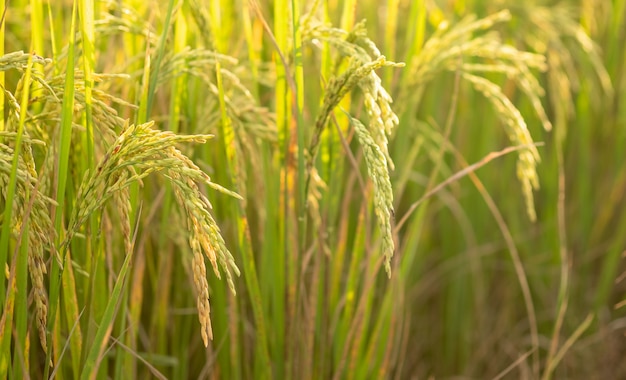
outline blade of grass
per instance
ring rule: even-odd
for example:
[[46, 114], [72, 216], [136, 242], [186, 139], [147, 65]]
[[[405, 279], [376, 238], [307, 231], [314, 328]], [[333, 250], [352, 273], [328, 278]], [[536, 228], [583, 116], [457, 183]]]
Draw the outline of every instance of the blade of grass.
[[16, 285], [15, 290], [17, 294], [15, 302], [15, 314], [14, 318], [15, 322], [15, 338], [13, 356], [13, 367], [11, 370], [13, 376], [27, 378], [30, 371], [27, 363], [29, 352], [29, 345], [27, 341], [28, 307], [28, 280], [28, 240], [29, 228], [28, 223], [22, 229], [21, 247], [20, 245], [18, 254], [16, 249], [17, 262], [16, 271]]
[[[269, 356], [267, 337], [267, 330], [262, 305], [262, 299], [257, 274], [256, 264], [252, 250], [248, 220], [242, 201], [238, 201], [234, 215], [237, 221], [238, 241], [243, 259], [244, 274], [252, 305], [253, 313], [257, 331], [257, 355], [258, 365], [254, 365], [262, 374], [262, 378], [272, 378], [272, 368]], [[238, 193], [238, 171], [243, 169], [238, 167], [237, 153], [234, 144], [234, 131], [226, 109], [225, 96], [219, 61], [216, 61], [216, 74], [222, 123], [221, 128], [222, 143], [227, 157], [226, 162], [231, 177], [232, 189]]]
[[165, 54], [165, 50], [171, 24], [171, 19], [174, 12], [174, 5], [177, 0], [170, 0], [165, 15], [165, 20], [162, 33], [159, 40], [159, 44], [157, 48], [156, 56], [153, 67], [153, 72], [151, 75], [147, 95], [147, 101], [145, 104], [145, 115], [146, 119], [139, 119], [138, 122], [142, 123], [148, 120], [146, 118], [150, 116], [156, 92], [156, 88], [159, 77], [162, 59]]
[[81, 380], [95, 379], [98, 372], [98, 368], [109, 337], [112, 330], [117, 307], [118, 307], [121, 294], [127, 283], [126, 280], [133, 254], [130, 252], [127, 253], [108, 301], [102, 318], [99, 322], [97, 331], [86, 358], [81, 375]]
[[[74, 105], [74, 79], [75, 39], [77, 4], [73, 2], [68, 44], [68, 52], [64, 84], [64, 91], [61, 110], [61, 117], [58, 147], [58, 156], [55, 166], [56, 170], [54, 192], [57, 206], [53, 208], [52, 217], [57, 234], [55, 244], [59, 247], [63, 237], [63, 216], [65, 205], [66, 186], [68, 181], [70, 144], [71, 140]], [[52, 331], [59, 331], [53, 327], [57, 320], [56, 314], [59, 302], [59, 293], [61, 282], [62, 264], [53, 258], [51, 266], [50, 279], [49, 313], [48, 318], [48, 337], [52, 338]], [[45, 363], [51, 363], [51, 350], [47, 351]], [[49, 366], [45, 365], [44, 378], [48, 378]], [[64, 260], [66, 255], [62, 254]]]
[[[545, 362], [550, 366], [557, 352], [559, 338], [569, 303], [570, 272], [569, 274], [570, 262], [568, 255], [567, 240], [567, 223], [565, 214], [566, 210], [566, 184], [564, 163], [563, 150], [564, 134], [560, 134], [555, 140], [558, 171], [558, 188], [557, 211], [557, 219], [558, 231], [557, 235], [559, 250], [560, 279], [557, 303], [557, 312], [549, 351]], [[547, 380], [551, 374], [546, 370], [544, 373], [543, 379]]]
[[[7, 293], [4, 300], [2, 317], [0, 319], [0, 348], [3, 353], [9, 353], [11, 348], [11, 341], [13, 325], [14, 312], [17, 289], [16, 280], [17, 282], [17, 256], [11, 262], [11, 266], [9, 272]], [[10, 362], [10, 356], [6, 354], [0, 355], [0, 375], [4, 378], [8, 378], [9, 374], [11, 374], [12, 368]]]
[[357, 318], [355, 311], [359, 294], [360, 280], [362, 276], [361, 265], [366, 253], [366, 226], [371, 219], [364, 204], [360, 208], [356, 224], [356, 228], [348, 272], [346, 276], [343, 300], [344, 305], [338, 320], [337, 324], [331, 324], [331, 333], [334, 337], [334, 361], [337, 365], [335, 376], [337, 378], [342, 375], [344, 370], [349, 348], [352, 344], [353, 337], [356, 326], [355, 322]]
[[[293, 84], [291, 102], [292, 112], [291, 130], [295, 129], [297, 149], [297, 158], [295, 174], [297, 173], [297, 183], [294, 190], [295, 202], [295, 212], [298, 222], [297, 226], [298, 246], [298, 255], [291, 255], [290, 265], [295, 291], [295, 304], [299, 305], [305, 302], [301, 291], [302, 287], [296, 284], [301, 277], [301, 267], [298, 263], [298, 257], [305, 255], [308, 243], [307, 234], [308, 208], [307, 179], [309, 173], [305, 174], [305, 154], [307, 134], [305, 133], [303, 116], [304, 106], [304, 78], [302, 32], [300, 26], [301, 13], [299, 1], [291, 0], [288, 6], [291, 23], [287, 23], [291, 36], [291, 50], [293, 66]], [[301, 349], [300, 366], [298, 376], [311, 377], [310, 369], [306, 363], [312, 359], [311, 354], [306, 348], [307, 336], [303, 334], [303, 340], [297, 344]], [[314, 324], [314, 319], [310, 318], [307, 323]], [[308, 337], [312, 339], [312, 335]]]
[[[0, 9], [1, 13], [0, 24], [0, 56], [3, 56], [5, 53], [5, 35], [6, 23], [5, 23], [7, 11], [9, 0], [0, 1]], [[5, 96], [4, 91], [0, 91], [0, 115], [3, 115], [0, 118], [0, 131], [5, 131], [5, 121], [4, 117], [5, 111]], [[0, 84], [1, 88], [5, 88], [5, 72], [1, 70], [0, 75]], [[4, 265], [4, 262], [0, 260], [0, 265]], [[0, 138], [0, 143], [2, 140]]]
[[[83, 336], [79, 321], [82, 313], [79, 313], [79, 307], [76, 286], [77, 283], [74, 274], [74, 269], [72, 265], [68, 265], [63, 271], [62, 276], [62, 290], [63, 304], [65, 308], [64, 312], [66, 323], [73, 333], [68, 339], [68, 345], [70, 349], [70, 353], [72, 370], [72, 374], [76, 379], [80, 374], [81, 355], [83, 351]], [[85, 344], [89, 344], [87, 341]]]
[[[95, 39], [94, 14], [94, 0], [81, 0], [78, 7], [81, 23], [80, 28], [82, 39], [83, 67], [85, 94], [85, 103], [84, 101], [85, 112], [84, 117], [86, 130], [85, 139], [87, 150], [87, 167], [91, 170], [94, 166], [94, 162], [95, 158], [94, 153], [93, 109], [92, 94], [94, 83], [93, 74], [95, 66], [95, 54], [94, 43]], [[96, 227], [93, 223], [91, 227]]]
[[357, 0], [347, 0], [343, 2], [343, 6], [341, 16], [340, 27], [344, 30], [351, 30], [354, 25], [356, 16], [356, 12]]
[[[397, 39], [396, 35], [398, 26], [400, 0], [387, 0], [386, 8], [385, 31], [384, 33], [385, 37], [385, 55], [388, 57], [396, 57], [396, 43]], [[391, 86], [391, 80], [395, 72], [389, 70], [385, 72], [385, 82], [387, 86]]]
[[289, 192], [289, 170], [291, 155], [289, 150], [291, 137], [290, 124], [292, 112], [290, 99], [296, 87], [290, 72], [290, 68], [283, 52], [288, 50], [288, 8], [286, 0], [276, 1], [274, 8], [274, 33], [267, 23], [257, 0], [251, 0], [249, 4], [261, 23], [274, 48], [273, 57], [276, 73], [276, 83], [274, 91], [276, 122], [278, 134], [278, 154], [274, 156], [273, 167], [279, 167], [280, 187], [278, 194], [278, 236], [279, 244], [273, 248], [275, 258], [273, 263], [269, 262], [263, 271], [264, 275], [271, 275], [279, 281], [269, 284], [271, 301], [274, 305], [273, 312], [273, 318], [277, 323], [276, 339], [274, 357], [285, 358], [276, 363], [276, 376], [287, 379], [291, 378], [291, 364], [294, 353], [293, 346], [293, 335], [289, 333], [291, 326], [290, 321], [294, 321], [295, 280], [292, 275], [293, 271], [287, 255], [297, 249], [297, 237], [294, 245], [293, 216], [289, 200], [291, 196]]

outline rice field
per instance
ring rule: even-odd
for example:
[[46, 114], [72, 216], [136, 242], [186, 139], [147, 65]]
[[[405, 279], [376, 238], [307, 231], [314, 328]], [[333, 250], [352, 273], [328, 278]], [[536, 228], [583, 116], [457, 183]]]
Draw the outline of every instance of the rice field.
[[300, 0], [13, 0], [0, 3], [0, 262], [5, 274], [0, 284], [0, 378], [163, 379], [581, 379], [626, 377], [626, 264], [626, 102], [626, 0], [540, 1]]

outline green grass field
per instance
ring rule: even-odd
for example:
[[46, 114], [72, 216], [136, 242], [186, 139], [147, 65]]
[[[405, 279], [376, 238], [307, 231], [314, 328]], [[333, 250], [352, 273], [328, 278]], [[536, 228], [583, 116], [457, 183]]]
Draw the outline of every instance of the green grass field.
[[119, 379], [617, 379], [626, 377], [626, 262], [626, 0], [541, 1], [301, 0], [12, 0], [2, 2], [0, 36], [0, 263], [5, 273], [0, 285], [0, 378]]

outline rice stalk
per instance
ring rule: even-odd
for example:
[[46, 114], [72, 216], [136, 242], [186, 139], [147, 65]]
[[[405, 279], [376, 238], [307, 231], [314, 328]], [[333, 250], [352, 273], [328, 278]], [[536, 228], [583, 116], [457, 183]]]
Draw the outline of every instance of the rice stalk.
[[[170, 182], [179, 205], [185, 213], [189, 235], [189, 243], [194, 255], [193, 277], [198, 295], [198, 308], [203, 340], [206, 346], [212, 337], [210, 320], [206, 278], [203, 264], [204, 256], [209, 260], [216, 276], [220, 278], [220, 268], [226, 276], [227, 285], [235, 293], [231, 271], [239, 276], [239, 271], [220, 234], [220, 230], [209, 211], [212, 207], [208, 199], [200, 191], [196, 182], [203, 183], [214, 189], [237, 198], [240, 196], [216, 184], [188, 158], [175, 148], [175, 144], [187, 142], [204, 143], [211, 135], [195, 135], [183, 136], [167, 131], [152, 130], [153, 122], [148, 123], [126, 127], [101, 160], [96, 169], [86, 172], [76, 197], [77, 201], [70, 219], [67, 236], [61, 247], [66, 248], [81, 226], [93, 212], [103, 207], [106, 201], [115, 196], [122, 216], [129, 211], [127, 189], [133, 183], [139, 182], [151, 173], [159, 172]], [[123, 232], [125, 237], [125, 246], [129, 249], [129, 224], [124, 222]]]
[[[348, 69], [340, 77], [333, 78], [329, 81], [324, 99], [324, 103], [315, 123], [315, 129], [312, 136], [308, 151], [307, 164], [307, 173], [312, 173], [313, 166], [319, 145], [320, 137], [323, 130], [333, 109], [338, 105], [342, 98], [360, 82], [365, 80], [377, 68], [385, 66], [398, 66], [395, 63], [386, 61], [383, 55], [376, 60], [370, 63], [360, 64], [353, 61]], [[377, 145], [378, 149], [382, 152], [386, 159], [384, 167], [388, 177], [389, 168], [387, 165], [391, 159], [387, 160], [388, 154], [386, 146], [387, 141], [384, 130], [378, 129], [370, 132], [374, 139], [378, 137]], [[384, 237], [384, 242], [389, 244], [384, 244], [385, 268], [390, 277], [390, 260], [393, 253], [393, 249], [392, 236], [389, 234]], [[365, 104], [370, 113], [376, 116], [377, 106], [374, 95], [376, 87], [372, 88], [372, 81], [370, 81], [367, 93], [369, 102]], [[377, 215], [382, 216], [386, 214], [390, 214], [390, 210], [377, 210]], [[379, 126], [382, 119], [379, 116], [372, 124]], [[381, 231], [384, 235], [388, 232], [386, 228]], [[381, 206], [383, 202], [376, 202], [376, 206]], [[385, 222], [381, 222], [381, 226], [385, 226]], [[381, 139], [383, 144], [381, 149]]]
[[520, 150], [518, 154], [517, 176], [520, 181], [528, 215], [531, 222], [536, 220], [533, 191], [540, 187], [536, 167], [540, 158], [524, 119], [518, 109], [505, 94], [499, 85], [483, 76], [488, 74], [499, 73], [514, 81], [530, 101], [545, 130], [550, 130], [552, 125], [548, 118], [541, 101], [544, 91], [532, 72], [537, 71], [545, 71], [547, 68], [545, 56], [519, 50], [500, 41], [498, 34], [490, 30], [497, 24], [511, 20], [511, 14], [507, 9], [481, 19], [469, 15], [451, 27], [447, 22], [442, 22], [436, 31], [425, 44], [419, 55], [412, 58], [409, 79], [403, 94], [416, 93], [418, 98], [428, 83], [440, 73], [461, 71], [461, 77], [485, 97], [494, 107], [498, 116], [505, 126], [507, 134], [513, 145], [529, 146], [528, 150]]
[[364, 93], [364, 103], [370, 118], [368, 127], [378, 145], [385, 155], [392, 169], [393, 165], [387, 149], [387, 136], [399, 122], [397, 116], [391, 109], [392, 98], [382, 86], [380, 77], [375, 73], [376, 69], [387, 66], [403, 68], [404, 64], [387, 61], [373, 42], [367, 37], [364, 22], [358, 23], [351, 32], [327, 26], [323, 24], [314, 22], [311, 17], [305, 17], [305, 23], [303, 27], [303, 40], [316, 45], [321, 41], [326, 42], [335, 48], [341, 56], [337, 63], [349, 57], [350, 65], [342, 74], [329, 80], [324, 97], [324, 102], [315, 123], [315, 128], [309, 148], [309, 155], [307, 167], [310, 168], [315, 158], [321, 134], [332, 111], [347, 94], [358, 85]]
[[[522, 27], [528, 32], [520, 35], [526, 46], [539, 54], [547, 55], [549, 59], [549, 65], [548, 76], [565, 73], [564, 77], [558, 81], [549, 80], [547, 84], [555, 93], [566, 97], [562, 99], [550, 99], [555, 107], [566, 104], [570, 107], [565, 115], [569, 117], [573, 116], [574, 106], [572, 95], [579, 90], [583, 81], [589, 81], [595, 85], [599, 94], [609, 99], [614, 95], [613, 83], [603, 63], [602, 53], [597, 43], [592, 40], [578, 20], [575, 7], [563, 2], [550, 6], [544, 6], [531, 2], [520, 3], [503, 1], [511, 11], [513, 16], [522, 23]], [[552, 83], [559, 83], [569, 94], [558, 90]], [[600, 97], [592, 101], [603, 99]]]
[[522, 191], [524, 195], [527, 207], [527, 213], [532, 221], [536, 221], [536, 214], [534, 205], [533, 190], [539, 189], [539, 182], [536, 170], [536, 166], [540, 159], [538, 151], [527, 128], [526, 123], [519, 111], [507, 97], [503, 93], [499, 86], [484, 78], [467, 73], [463, 73], [463, 78], [472, 84], [476, 90], [484, 94], [486, 98], [494, 107], [498, 116], [507, 128], [507, 133], [512, 143], [517, 146], [527, 146], [530, 148], [522, 150], [518, 155], [517, 170], [517, 175], [522, 185]]
[[[363, 99], [369, 122], [366, 130], [355, 128], [361, 144], [368, 157], [368, 173], [377, 177], [372, 179], [375, 183], [375, 194], [374, 205], [383, 237], [382, 249], [385, 260], [384, 265], [388, 275], [391, 276], [390, 261], [394, 251], [393, 239], [391, 234], [390, 219], [393, 214], [393, 193], [382, 183], [389, 182], [389, 171], [395, 167], [388, 151], [388, 137], [399, 123], [399, 119], [391, 108], [392, 98], [382, 85], [380, 78], [374, 70], [384, 67], [403, 67], [404, 63], [397, 63], [386, 60], [372, 40], [367, 37], [364, 21], [359, 23], [349, 32], [317, 22], [309, 14], [304, 16], [302, 36], [304, 41], [315, 44], [323, 41], [334, 47], [339, 54], [338, 65], [344, 58], [349, 58], [349, 66], [345, 71], [329, 80], [325, 90], [323, 105], [315, 121], [315, 128], [309, 144], [306, 166], [307, 173], [311, 174], [319, 146], [321, 135], [333, 111], [344, 97], [358, 86], [363, 93]], [[373, 147], [367, 144], [374, 141], [377, 151], [382, 153], [384, 162], [374, 156]], [[377, 163], [377, 170], [372, 170]]]

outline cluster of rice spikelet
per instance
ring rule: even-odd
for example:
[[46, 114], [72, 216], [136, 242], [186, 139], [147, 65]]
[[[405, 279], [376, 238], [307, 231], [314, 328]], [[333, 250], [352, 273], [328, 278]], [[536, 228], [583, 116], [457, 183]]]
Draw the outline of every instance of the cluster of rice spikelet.
[[[193, 279], [198, 294], [197, 303], [204, 344], [208, 346], [208, 340], [212, 339], [208, 287], [204, 257], [208, 257], [216, 276], [220, 278], [220, 267], [224, 271], [228, 285], [234, 294], [234, 286], [231, 271], [239, 276], [239, 270], [226, 246], [219, 229], [210, 212], [211, 204], [198, 187], [197, 183], [203, 183], [214, 189], [238, 198], [238, 195], [216, 184], [187, 157], [175, 148], [176, 144], [188, 142], [203, 143], [213, 136], [207, 135], [177, 135], [171, 132], [152, 129], [153, 121], [145, 124], [127, 126], [108, 151], [95, 170], [86, 173], [77, 195], [77, 202], [70, 220], [68, 234], [64, 244], [67, 245], [91, 213], [102, 208], [108, 199], [115, 197], [118, 210], [124, 215], [128, 215], [130, 208], [127, 189], [130, 184], [139, 181], [151, 173], [158, 172], [168, 179], [173, 188], [176, 199], [186, 215], [190, 246], [193, 253]], [[125, 248], [130, 249], [130, 225], [124, 224]]]
[[357, 87], [363, 92], [365, 109], [368, 115], [367, 127], [362, 123], [353, 121], [359, 142], [365, 151], [369, 177], [374, 183], [374, 207], [382, 235], [382, 246], [387, 274], [391, 275], [390, 263], [394, 250], [390, 219], [393, 215], [393, 196], [389, 179], [389, 172], [394, 166], [388, 151], [388, 137], [399, 122], [398, 118], [391, 108], [392, 98], [382, 86], [381, 80], [374, 70], [387, 66], [401, 67], [405, 64], [388, 61], [380, 52], [374, 43], [367, 37], [364, 22], [357, 23], [353, 30], [349, 32], [319, 23], [315, 23], [310, 15], [306, 15], [303, 24], [303, 41], [317, 43], [321, 41], [326, 42], [338, 50], [341, 60], [348, 58], [350, 63], [345, 71], [329, 80], [326, 87], [323, 104], [315, 123], [315, 128], [308, 151], [307, 164], [307, 173], [312, 173], [321, 135], [331, 114], [345, 96]]
[[442, 22], [438, 29], [424, 46], [420, 54], [415, 57], [411, 65], [410, 84], [405, 88], [418, 94], [435, 75], [443, 71], [462, 72], [462, 78], [476, 90], [484, 95], [492, 105], [505, 126], [507, 134], [513, 144], [527, 146], [518, 153], [517, 176], [521, 183], [529, 217], [533, 222], [536, 218], [532, 190], [540, 188], [536, 168], [540, 157], [523, 117], [520, 112], [507, 97], [498, 85], [482, 76], [488, 73], [498, 73], [504, 75], [518, 86], [527, 97], [545, 130], [550, 130], [552, 126], [547, 116], [540, 99], [545, 92], [533, 74], [533, 70], [543, 71], [547, 70], [546, 59], [543, 55], [526, 52], [502, 43], [496, 32], [487, 32], [477, 37], [476, 33], [488, 31], [496, 24], [511, 20], [511, 14], [507, 9], [482, 19], [477, 19], [473, 16], [469, 16], [449, 28], [447, 22]]
[[[53, 227], [49, 216], [48, 207], [53, 201], [42, 194], [37, 188], [37, 180], [36, 173], [30, 168], [34, 167], [33, 163], [27, 164], [25, 160], [33, 155], [29, 154], [21, 154], [18, 160], [16, 196], [14, 200], [12, 212], [12, 234], [17, 240], [22, 230], [26, 211], [30, 211], [29, 220], [28, 249], [28, 266], [32, 284], [36, 323], [38, 330], [40, 341], [44, 350], [47, 350], [46, 327], [48, 306], [47, 295], [44, 285], [44, 276], [47, 272], [44, 259], [44, 250], [53, 251], [54, 247], [53, 240]], [[0, 142], [0, 187], [3, 199], [6, 200], [14, 151], [12, 147]], [[40, 142], [26, 137], [22, 146], [22, 152], [29, 150], [31, 144]], [[16, 137], [14, 132], [1, 132], [0, 136], [4, 139]]]
[[[602, 55], [599, 47], [589, 35], [580, 19], [580, 12], [576, 6], [563, 2], [545, 6], [532, 2], [515, 2], [504, 0], [498, 5], [508, 7], [517, 21], [516, 28], [528, 31], [519, 36], [527, 47], [533, 51], [546, 56], [548, 65], [546, 85], [549, 93], [556, 138], [561, 141], [566, 137], [567, 121], [575, 115], [575, 95], [583, 83], [590, 83], [589, 89], [595, 96], [589, 96], [590, 103], [609, 101], [615, 95], [610, 76], [604, 66]], [[603, 27], [599, 25], [589, 25], [590, 29]], [[509, 33], [515, 33], [512, 29]]]
[[[393, 192], [387, 167], [387, 159], [366, 127], [358, 120], [358, 119], [350, 118], [355, 131], [358, 141], [363, 148], [368, 174], [374, 185], [374, 208], [382, 235], [382, 244], [383, 252], [393, 252], [394, 248], [391, 225], [390, 221], [393, 216]], [[385, 268], [388, 274], [390, 274], [389, 257], [385, 263]]]
[[540, 160], [539, 154], [533, 142], [524, 119], [517, 108], [513, 104], [502, 92], [500, 87], [486, 79], [464, 72], [463, 77], [474, 85], [474, 88], [482, 93], [491, 103], [494, 107], [498, 116], [504, 124], [509, 138], [514, 144], [518, 145], [527, 146], [528, 148], [520, 151], [518, 155], [517, 168], [517, 176], [521, 183], [527, 207], [527, 212], [531, 220], [535, 221], [536, 217], [533, 195], [533, 189], [539, 189], [539, 182], [536, 170], [536, 165]]
[[[25, 221], [28, 217], [28, 268], [31, 279], [35, 309], [35, 319], [42, 348], [47, 351], [46, 327], [48, 307], [47, 294], [44, 284], [44, 276], [47, 272], [44, 257], [44, 250], [54, 252], [54, 232], [48, 211], [50, 205], [55, 202], [47, 197], [40, 187], [40, 176], [37, 172], [33, 152], [33, 146], [46, 146], [44, 141], [31, 137], [27, 130], [24, 130], [17, 164], [15, 197], [12, 204], [11, 233], [17, 240], [23, 231]], [[18, 83], [15, 94], [3, 88], [9, 111], [4, 131], [0, 132], [0, 186], [2, 198], [6, 202], [9, 181], [12, 170], [12, 163], [15, 153], [15, 140], [17, 136], [17, 128], [22, 110], [16, 98], [20, 97], [25, 85], [30, 87], [34, 81], [45, 88], [50, 89], [46, 82], [42, 73], [36, 68], [32, 68], [31, 75], [31, 83], [24, 83], [24, 76]], [[23, 73], [26, 69], [29, 60], [42, 66], [50, 61], [33, 54], [27, 54], [21, 51], [17, 51], [0, 56], [0, 71], [15, 69]]]

